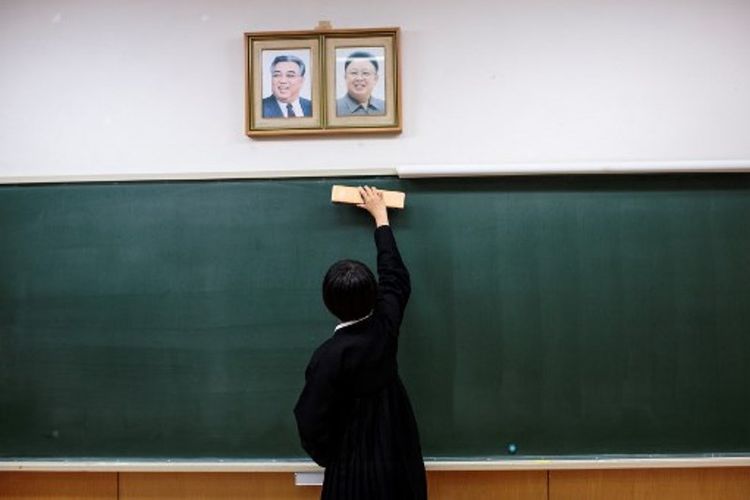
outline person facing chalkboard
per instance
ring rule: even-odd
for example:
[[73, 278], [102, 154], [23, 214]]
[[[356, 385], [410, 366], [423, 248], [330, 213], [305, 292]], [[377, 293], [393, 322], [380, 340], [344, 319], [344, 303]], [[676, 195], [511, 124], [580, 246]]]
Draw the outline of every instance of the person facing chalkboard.
[[421, 500], [427, 498], [425, 472], [416, 420], [405, 388], [398, 374], [397, 353], [400, 326], [410, 293], [410, 277], [401, 257], [390, 225], [382, 191], [366, 186], [359, 188], [363, 201], [359, 206], [371, 213], [376, 225], [374, 235], [377, 252], [378, 282], [366, 264], [352, 260], [343, 260], [331, 265], [323, 281], [323, 299], [329, 310], [341, 321], [330, 338], [316, 349], [306, 369], [305, 384], [294, 410], [302, 446], [317, 463], [325, 468], [321, 499], [370, 500]]

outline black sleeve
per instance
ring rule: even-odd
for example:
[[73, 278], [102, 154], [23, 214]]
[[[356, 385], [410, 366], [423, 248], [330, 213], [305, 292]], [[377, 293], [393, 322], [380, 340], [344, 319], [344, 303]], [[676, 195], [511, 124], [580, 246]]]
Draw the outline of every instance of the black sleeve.
[[316, 351], [306, 370], [305, 377], [305, 386], [294, 409], [295, 416], [302, 447], [318, 465], [325, 467], [328, 463], [335, 445], [335, 431], [333, 424], [336, 405], [335, 375], [336, 369], [329, 360], [321, 359]]
[[389, 225], [379, 226], [375, 231], [375, 241], [377, 249], [378, 291], [376, 310], [379, 316], [385, 320], [390, 333], [397, 335], [411, 291], [410, 278], [409, 273], [402, 260], [392, 231]]

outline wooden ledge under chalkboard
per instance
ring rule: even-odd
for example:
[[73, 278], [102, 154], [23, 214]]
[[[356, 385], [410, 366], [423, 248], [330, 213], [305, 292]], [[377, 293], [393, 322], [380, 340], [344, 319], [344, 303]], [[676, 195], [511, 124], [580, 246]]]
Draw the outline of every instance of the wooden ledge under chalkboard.
[[[750, 467], [750, 455], [723, 455], [677, 456], [656, 455], [634, 456], [556, 457], [534, 457], [511, 459], [494, 458], [470, 460], [426, 459], [425, 466], [428, 471], [483, 471], [605, 469], [693, 468], [720, 467]], [[303, 460], [176, 459], [152, 460], [124, 459], [77, 459], [30, 459], [16, 460], [8, 459], [0, 461], [0, 471], [123, 472], [318, 472], [324, 470], [311, 461]]]

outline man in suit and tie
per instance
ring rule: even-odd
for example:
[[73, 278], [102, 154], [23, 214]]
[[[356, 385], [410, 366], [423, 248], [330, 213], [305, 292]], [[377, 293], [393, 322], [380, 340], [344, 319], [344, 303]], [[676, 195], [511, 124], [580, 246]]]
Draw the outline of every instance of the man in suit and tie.
[[273, 59], [270, 67], [271, 73], [271, 84], [272, 94], [262, 100], [262, 118], [284, 118], [307, 117], [312, 116], [312, 101], [298, 96], [303, 85], [305, 76], [305, 64], [301, 59], [293, 55], [279, 55]]

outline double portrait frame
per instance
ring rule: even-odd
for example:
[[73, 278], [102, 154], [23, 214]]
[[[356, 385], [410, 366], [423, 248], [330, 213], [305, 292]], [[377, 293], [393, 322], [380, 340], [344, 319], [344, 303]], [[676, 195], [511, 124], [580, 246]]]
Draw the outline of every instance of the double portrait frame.
[[350, 134], [392, 134], [401, 132], [400, 74], [399, 67], [399, 28], [293, 31], [245, 33], [246, 74], [246, 134], [251, 137]]

